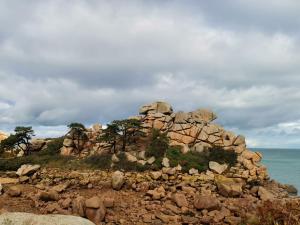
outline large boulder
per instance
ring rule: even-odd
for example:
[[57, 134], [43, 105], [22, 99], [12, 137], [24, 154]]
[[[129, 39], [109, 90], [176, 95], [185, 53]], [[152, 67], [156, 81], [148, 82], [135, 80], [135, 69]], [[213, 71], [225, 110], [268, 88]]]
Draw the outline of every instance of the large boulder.
[[31, 144], [31, 150], [34, 151], [38, 151], [42, 150], [45, 145], [46, 145], [46, 141], [43, 139], [32, 139]]
[[149, 113], [155, 113], [170, 114], [174, 111], [173, 110], [170, 104], [166, 102], [156, 102], [149, 104], [145, 105], [140, 108], [139, 113], [145, 115]]
[[30, 175], [34, 173], [38, 170], [40, 169], [40, 165], [33, 165], [26, 164], [22, 165], [17, 171], [16, 174], [19, 176], [23, 176]]
[[1, 215], [0, 216], [0, 224], [7, 224], [20, 225], [29, 224], [28, 221], [30, 221], [30, 224], [49, 225], [73, 225], [77, 224], [84, 225], [93, 225], [95, 224], [86, 219], [80, 217], [63, 215], [39, 215], [28, 213], [21, 213], [15, 212], [17, 213], [5, 213]]
[[216, 162], [212, 161], [210, 161], [209, 164], [210, 171], [211, 170], [216, 173], [221, 174], [228, 168], [228, 165], [226, 164], [220, 164]]
[[194, 121], [199, 122], [206, 122], [208, 123], [216, 119], [217, 119], [216, 113], [215, 115], [211, 110], [207, 109], [199, 109], [193, 112], [191, 112], [191, 117], [192, 117]]
[[215, 182], [218, 188], [219, 193], [224, 196], [227, 197], [235, 197], [240, 196], [243, 192], [243, 187], [245, 184], [244, 180], [243, 180], [239, 178], [229, 178], [221, 175], [217, 175], [216, 177], [215, 175]]
[[118, 190], [120, 190], [123, 185], [125, 181], [124, 173], [119, 171], [115, 171], [112, 175], [112, 185], [113, 189]]

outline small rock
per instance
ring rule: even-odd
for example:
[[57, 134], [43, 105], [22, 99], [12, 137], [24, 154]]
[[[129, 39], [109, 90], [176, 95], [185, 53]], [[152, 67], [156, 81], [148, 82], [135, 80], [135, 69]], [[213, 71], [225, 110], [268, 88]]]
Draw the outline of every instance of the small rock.
[[164, 157], [162, 161], [162, 164], [163, 166], [168, 168], [169, 166], [170, 168], [169, 159], [165, 157]]
[[113, 153], [112, 158], [112, 162], [114, 163], [118, 163], [120, 160], [115, 153], [114, 155]]
[[151, 171], [150, 174], [151, 178], [155, 180], [159, 179], [162, 175], [162, 172], [160, 171]]
[[65, 209], [69, 208], [72, 202], [72, 199], [70, 198], [66, 198], [68, 199], [64, 199], [61, 203], [62, 208]]
[[262, 200], [264, 201], [274, 199], [274, 195], [266, 189], [263, 187], [259, 187], [258, 190], [258, 195], [261, 199]]
[[95, 196], [91, 198], [90, 198], [85, 201], [85, 206], [88, 208], [92, 208], [96, 209], [100, 207], [101, 203], [102, 203], [99, 197]]
[[146, 223], [151, 223], [152, 221], [152, 215], [150, 214], [144, 214], [143, 217], [143, 222]]
[[107, 208], [113, 208], [114, 206], [114, 198], [110, 197], [105, 197], [103, 201], [104, 206]]
[[172, 197], [173, 201], [177, 204], [178, 207], [188, 207], [188, 202], [184, 194], [175, 193]]
[[155, 157], [153, 156], [151, 157], [147, 160], [147, 162], [150, 166], [151, 165], [155, 162]]
[[127, 152], [126, 151], [125, 155], [128, 161], [131, 162], [137, 162], [138, 161], [136, 157], [133, 155]]
[[9, 188], [7, 192], [8, 195], [12, 197], [19, 197], [22, 193], [21, 189], [17, 186], [13, 186]]
[[191, 168], [189, 171], [190, 176], [191, 175], [194, 175], [199, 174], [199, 171], [196, 169], [195, 168]]
[[211, 196], [206, 196], [196, 195], [194, 201], [194, 206], [195, 208], [200, 210], [205, 209], [210, 210], [214, 210], [218, 209], [220, 204], [219, 200], [215, 197]]
[[74, 201], [73, 199], [72, 205], [72, 209], [74, 214], [79, 216], [84, 217], [85, 215], [85, 201], [84, 197], [80, 196], [78, 196]]
[[69, 183], [63, 183], [65, 184], [60, 184], [53, 187], [52, 190], [57, 192], [60, 193], [64, 191], [69, 187]]
[[216, 162], [212, 161], [211, 162], [210, 160], [209, 165], [210, 170], [219, 174], [222, 174], [228, 167], [228, 165], [226, 164], [220, 164]]
[[48, 192], [44, 192], [44, 191], [39, 194], [39, 199], [46, 202], [51, 201], [57, 201], [59, 198], [59, 196], [57, 192], [52, 190]]
[[104, 206], [102, 204], [101, 207], [97, 209], [91, 208], [86, 208], [86, 209], [85, 213], [87, 218], [91, 221], [95, 223], [96, 225], [100, 225], [101, 223], [104, 219], [106, 214], [106, 210]]
[[125, 182], [124, 173], [123, 173], [119, 171], [115, 171], [112, 176], [112, 185], [113, 189], [118, 190], [120, 190], [124, 183]]
[[285, 185], [285, 188], [288, 193], [292, 195], [297, 195], [298, 191], [296, 187], [292, 185]]
[[19, 176], [31, 175], [32, 174], [38, 170], [40, 169], [40, 165], [34, 165], [24, 164], [26, 165], [22, 165], [17, 171], [16, 174]]

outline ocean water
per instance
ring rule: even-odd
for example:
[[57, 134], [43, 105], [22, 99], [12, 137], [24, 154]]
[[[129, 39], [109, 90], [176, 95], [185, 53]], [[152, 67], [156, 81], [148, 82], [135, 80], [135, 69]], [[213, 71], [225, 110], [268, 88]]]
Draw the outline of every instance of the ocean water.
[[263, 154], [263, 158], [262, 163], [267, 166], [271, 179], [274, 179], [284, 184], [291, 184], [295, 186], [300, 192], [300, 149], [251, 149], [254, 151], [258, 151]]

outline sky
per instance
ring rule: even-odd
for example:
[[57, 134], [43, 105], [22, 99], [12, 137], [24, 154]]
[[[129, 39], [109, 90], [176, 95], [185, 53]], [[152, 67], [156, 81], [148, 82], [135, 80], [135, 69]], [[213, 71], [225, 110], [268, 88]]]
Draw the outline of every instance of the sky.
[[218, 116], [217, 123], [239, 134], [245, 134], [249, 147], [289, 148], [300, 148], [300, 4], [300, 0], [209, 0], [163, 0], [128, 0], [52, 0], [34, 1], [0, 0], [0, 130], [11, 132], [18, 125], [33, 126], [37, 135], [42, 137], [63, 135], [66, 130], [66, 125], [75, 121], [81, 122], [88, 126], [98, 122], [105, 124], [112, 120], [124, 118], [138, 113], [139, 106], [158, 100], [170, 102], [175, 111], [192, 111], [198, 108], [211, 108]]

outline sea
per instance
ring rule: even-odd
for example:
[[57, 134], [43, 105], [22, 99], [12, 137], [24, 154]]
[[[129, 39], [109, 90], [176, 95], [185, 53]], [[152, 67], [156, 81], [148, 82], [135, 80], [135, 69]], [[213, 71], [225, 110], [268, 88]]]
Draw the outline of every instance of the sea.
[[295, 186], [300, 193], [300, 149], [252, 149], [250, 150], [261, 152], [263, 155], [262, 165], [263, 164], [267, 166], [270, 177], [275, 180], [283, 184], [291, 184]]

